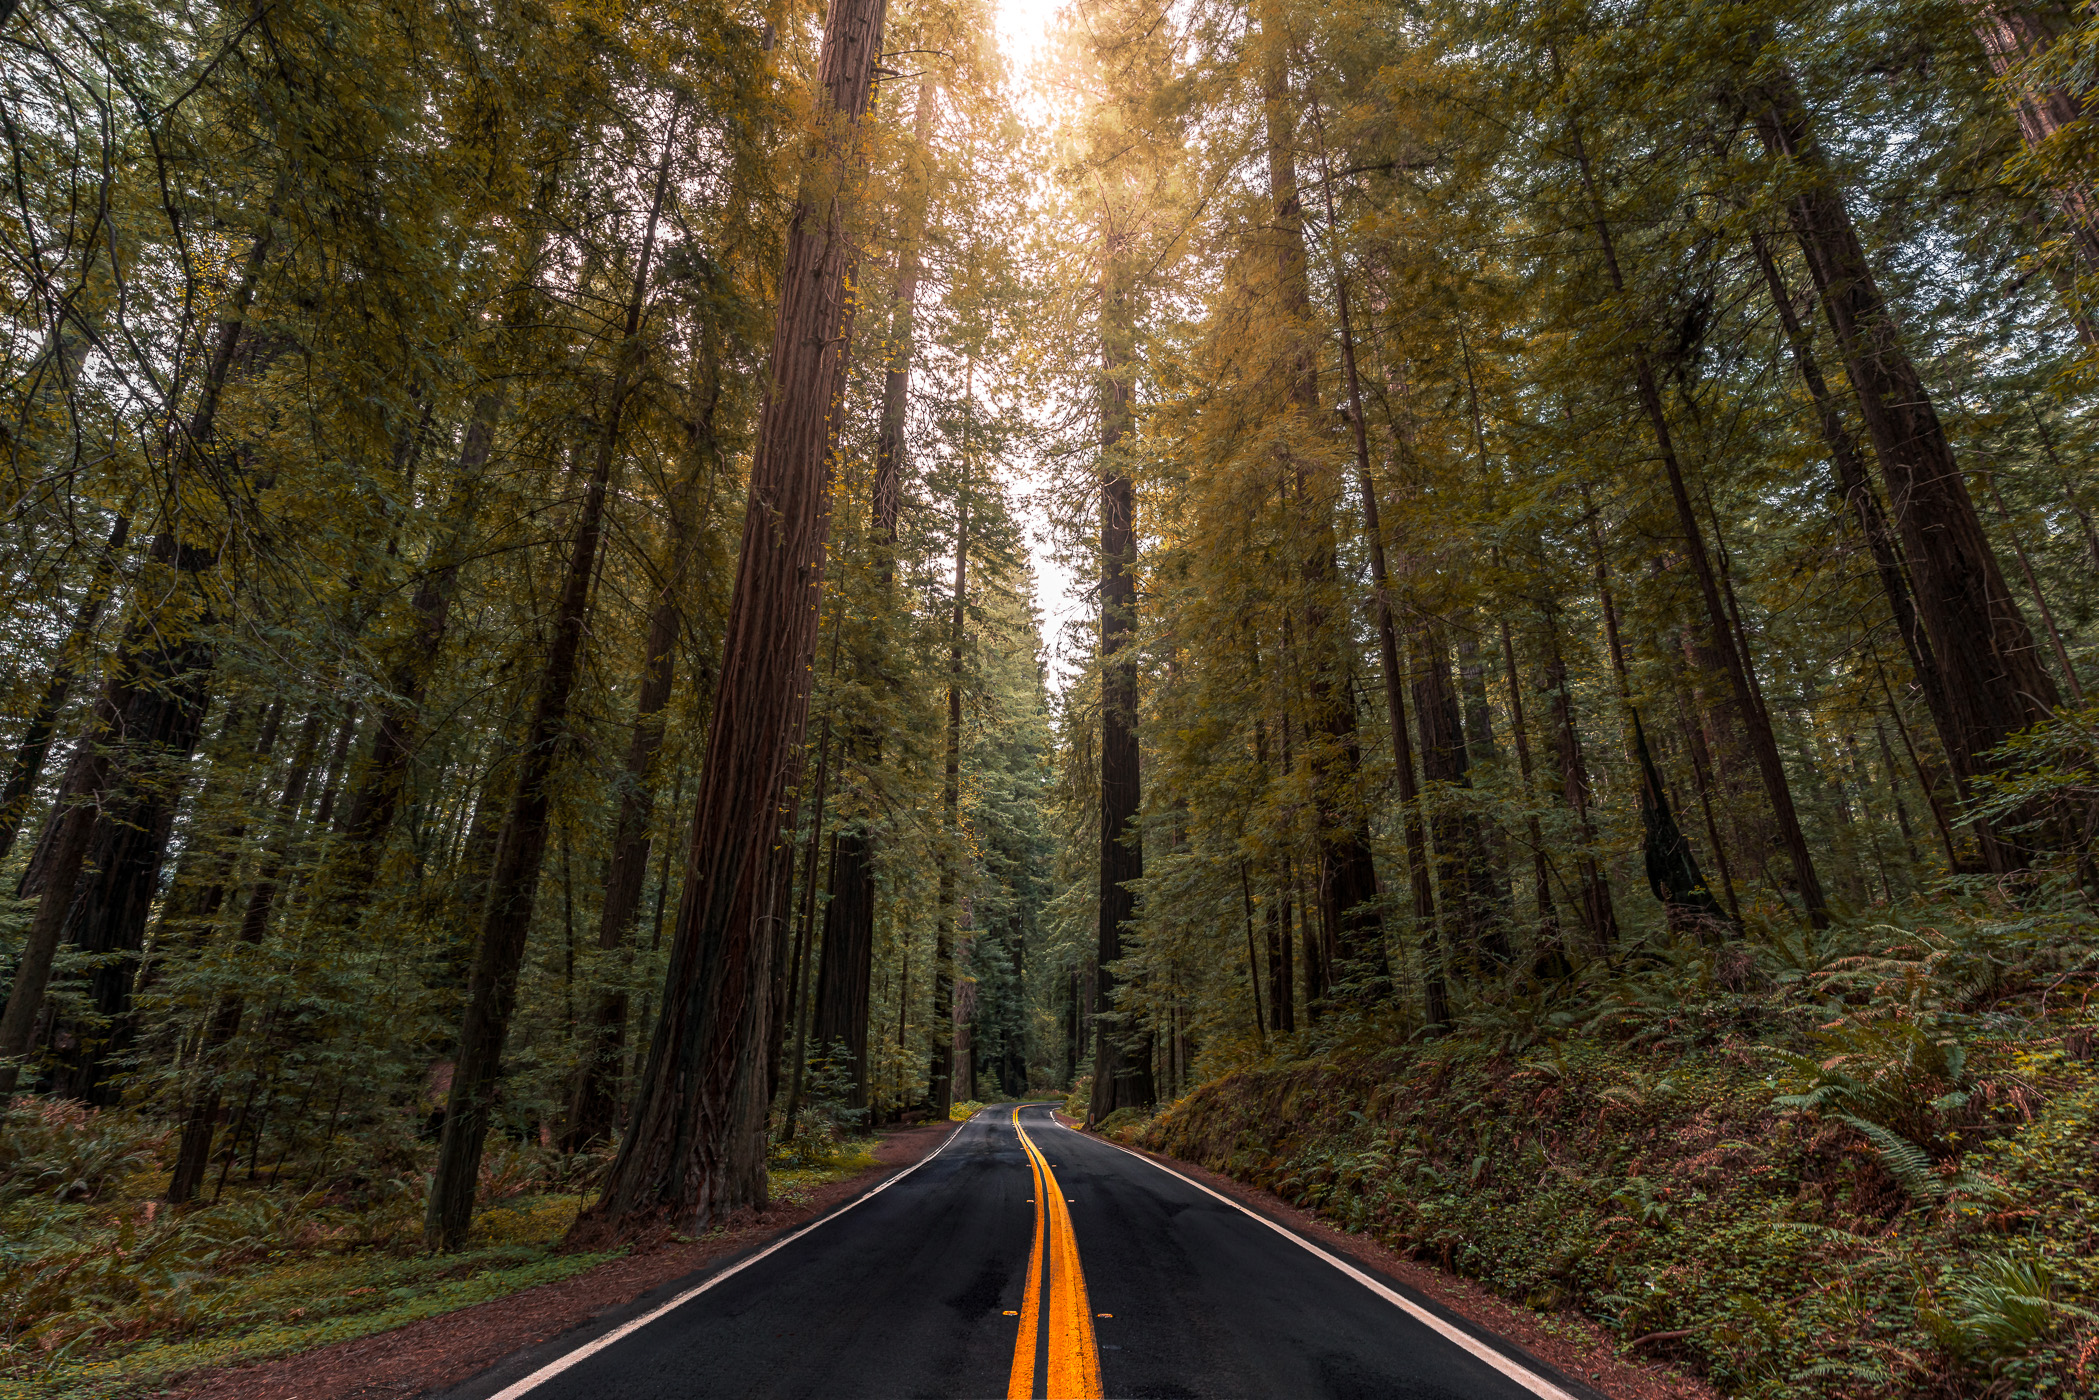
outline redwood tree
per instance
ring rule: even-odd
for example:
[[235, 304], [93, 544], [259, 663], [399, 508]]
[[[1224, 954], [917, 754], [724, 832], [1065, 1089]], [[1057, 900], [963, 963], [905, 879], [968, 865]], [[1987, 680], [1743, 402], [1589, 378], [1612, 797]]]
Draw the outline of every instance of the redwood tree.
[[885, 0], [832, 0], [819, 59], [820, 98], [787, 238], [766, 398], [759, 422], [740, 551], [661, 1011], [628, 1126], [599, 1203], [579, 1225], [579, 1233], [623, 1233], [655, 1221], [692, 1229], [764, 1197], [763, 1121], [773, 936], [765, 929], [787, 778], [803, 739], [828, 527], [828, 421], [841, 357], [854, 194], [865, 159], [860, 144], [883, 27]]

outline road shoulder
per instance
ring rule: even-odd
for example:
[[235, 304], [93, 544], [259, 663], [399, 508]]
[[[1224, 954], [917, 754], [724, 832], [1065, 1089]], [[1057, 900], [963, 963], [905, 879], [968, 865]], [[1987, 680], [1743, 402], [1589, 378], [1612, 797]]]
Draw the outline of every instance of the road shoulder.
[[[1720, 1400], [1719, 1393], [1703, 1381], [1665, 1366], [1622, 1357], [1618, 1343], [1587, 1319], [1570, 1313], [1547, 1317], [1509, 1303], [1475, 1283], [1398, 1254], [1370, 1238], [1338, 1230], [1322, 1218], [1268, 1192], [1193, 1163], [1104, 1137], [1130, 1153], [1155, 1161], [1291, 1229], [1336, 1254], [1370, 1268], [1419, 1293], [1485, 1331], [1507, 1339], [1567, 1375], [1617, 1400]], [[1082, 1129], [1081, 1123], [1058, 1110], [1056, 1119], [1067, 1127]]]
[[649, 1295], [755, 1250], [850, 1201], [937, 1150], [960, 1125], [931, 1124], [887, 1132], [875, 1152], [876, 1166], [818, 1188], [798, 1201], [732, 1219], [726, 1227], [695, 1240], [670, 1242], [616, 1259], [574, 1277], [426, 1319], [397, 1329], [252, 1365], [217, 1369], [185, 1377], [161, 1393], [195, 1400], [402, 1400], [459, 1385], [519, 1352], [542, 1345]]

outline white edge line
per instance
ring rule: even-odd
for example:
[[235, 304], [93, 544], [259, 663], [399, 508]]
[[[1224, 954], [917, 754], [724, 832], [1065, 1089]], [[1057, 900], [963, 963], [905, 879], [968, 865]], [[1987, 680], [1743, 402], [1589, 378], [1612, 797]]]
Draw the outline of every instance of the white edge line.
[[[1205, 1185], [1149, 1157], [1104, 1138], [1095, 1137], [1099, 1141], [1180, 1180], [1253, 1219], [1325, 1261], [1543, 1400], [1579, 1400], [1571, 1392], [1559, 1387], [1493, 1347], [1424, 1308], [1348, 1262], [1284, 1226]], [[1058, 1126], [1075, 1131], [1060, 1122]]]
[[691, 1301], [696, 1297], [874, 1197], [935, 1158], [958, 1137], [965, 1120], [934, 1151], [835, 1210], [785, 1236], [761, 1250], [716, 1273], [646, 1313], [569, 1352], [491, 1396], [488, 1400], [516, 1400], [563, 1372]]

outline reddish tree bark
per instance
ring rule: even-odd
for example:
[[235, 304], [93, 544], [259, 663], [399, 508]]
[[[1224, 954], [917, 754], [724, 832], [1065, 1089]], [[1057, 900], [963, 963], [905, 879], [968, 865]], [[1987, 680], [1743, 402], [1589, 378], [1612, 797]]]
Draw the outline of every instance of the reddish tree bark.
[[[2074, 31], [2079, 22], [2068, 5], [2047, 0], [2001, 3], [1990, 0], [1967, 0], [1974, 29], [1993, 73], [2000, 79], [2026, 145], [2032, 150], [2043, 147], [2086, 118], [2090, 94], [2045, 77], [2036, 82], [2030, 71], [2044, 60], [2056, 42]], [[2068, 227], [2072, 246], [2087, 272], [2099, 272], [2099, 201], [2089, 180], [2076, 179], [2056, 184], [2050, 193]], [[2081, 336], [2090, 344], [2096, 339], [2092, 322], [2080, 305], [2069, 308]]]
[[1132, 421], [1133, 332], [1119, 234], [1111, 231], [1104, 251], [1102, 457], [1099, 608], [1101, 683], [1100, 806], [1097, 968], [1093, 1001], [1096, 1044], [1088, 1123], [1094, 1125], [1121, 1106], [1148, 1106], [1155, 1099], [1148, 1053], [1136, 1053], [1114, 1008], [1115, 963], [1122, 955], [1122, 931], [1135, 914], [1135, 896], [1125, 883], [1143, 876], [1142, 840], [1135, 823], [1141, 802], [1138, 731], [1138, 677], [1135, 651], [1137, 605], [1134, 572], [1136, 548], [1134, 484], [1115, 454]]
[[774, 938], [764, 925], [787, 778], [804, 733], [828, 523], [828, 411], [842, 354], [850, 207], [864, 160], [858, 145], [883, 29], [884, 0], [832, 0], [819, 61], [819, 116], [788, 232], [766, 399], [760, 417], [742, 541], [662, 1005], [629, 1125], [600, 1201], [578, 1227], [578, 1235], [623, 1233], [655, 1221], [690, 1229], [763, 1198], [763, 1113]]

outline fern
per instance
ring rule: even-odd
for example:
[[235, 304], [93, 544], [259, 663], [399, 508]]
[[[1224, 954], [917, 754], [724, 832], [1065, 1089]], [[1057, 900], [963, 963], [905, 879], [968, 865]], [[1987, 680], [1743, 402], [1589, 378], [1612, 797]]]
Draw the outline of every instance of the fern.
[[1983, 1262], [1972, 1274], [1951, 1284], [1941, 1305], [1921, 1304], [1919, 1318], [1940, 1347], [1954, 1356], [2019, 1354], [2050, 1337], [2065, 1317], [2087, 1322], [2099, 1321], [2099, 1314], [2053, 1299], [2055, 1277], [2041, 1260], [2000, 1257]]
[[1948, 1190], [1947, 1182], [1935, 1171], [1931, 1158], [1922, 1148], [1889, 1129], [1852, 1114], [1836, 1114], [1836, 1119], [1852, 1127], [1871, 1142], [1882, 1165], [1912, 1199], [1923, 1205], [1943, 1200]]

